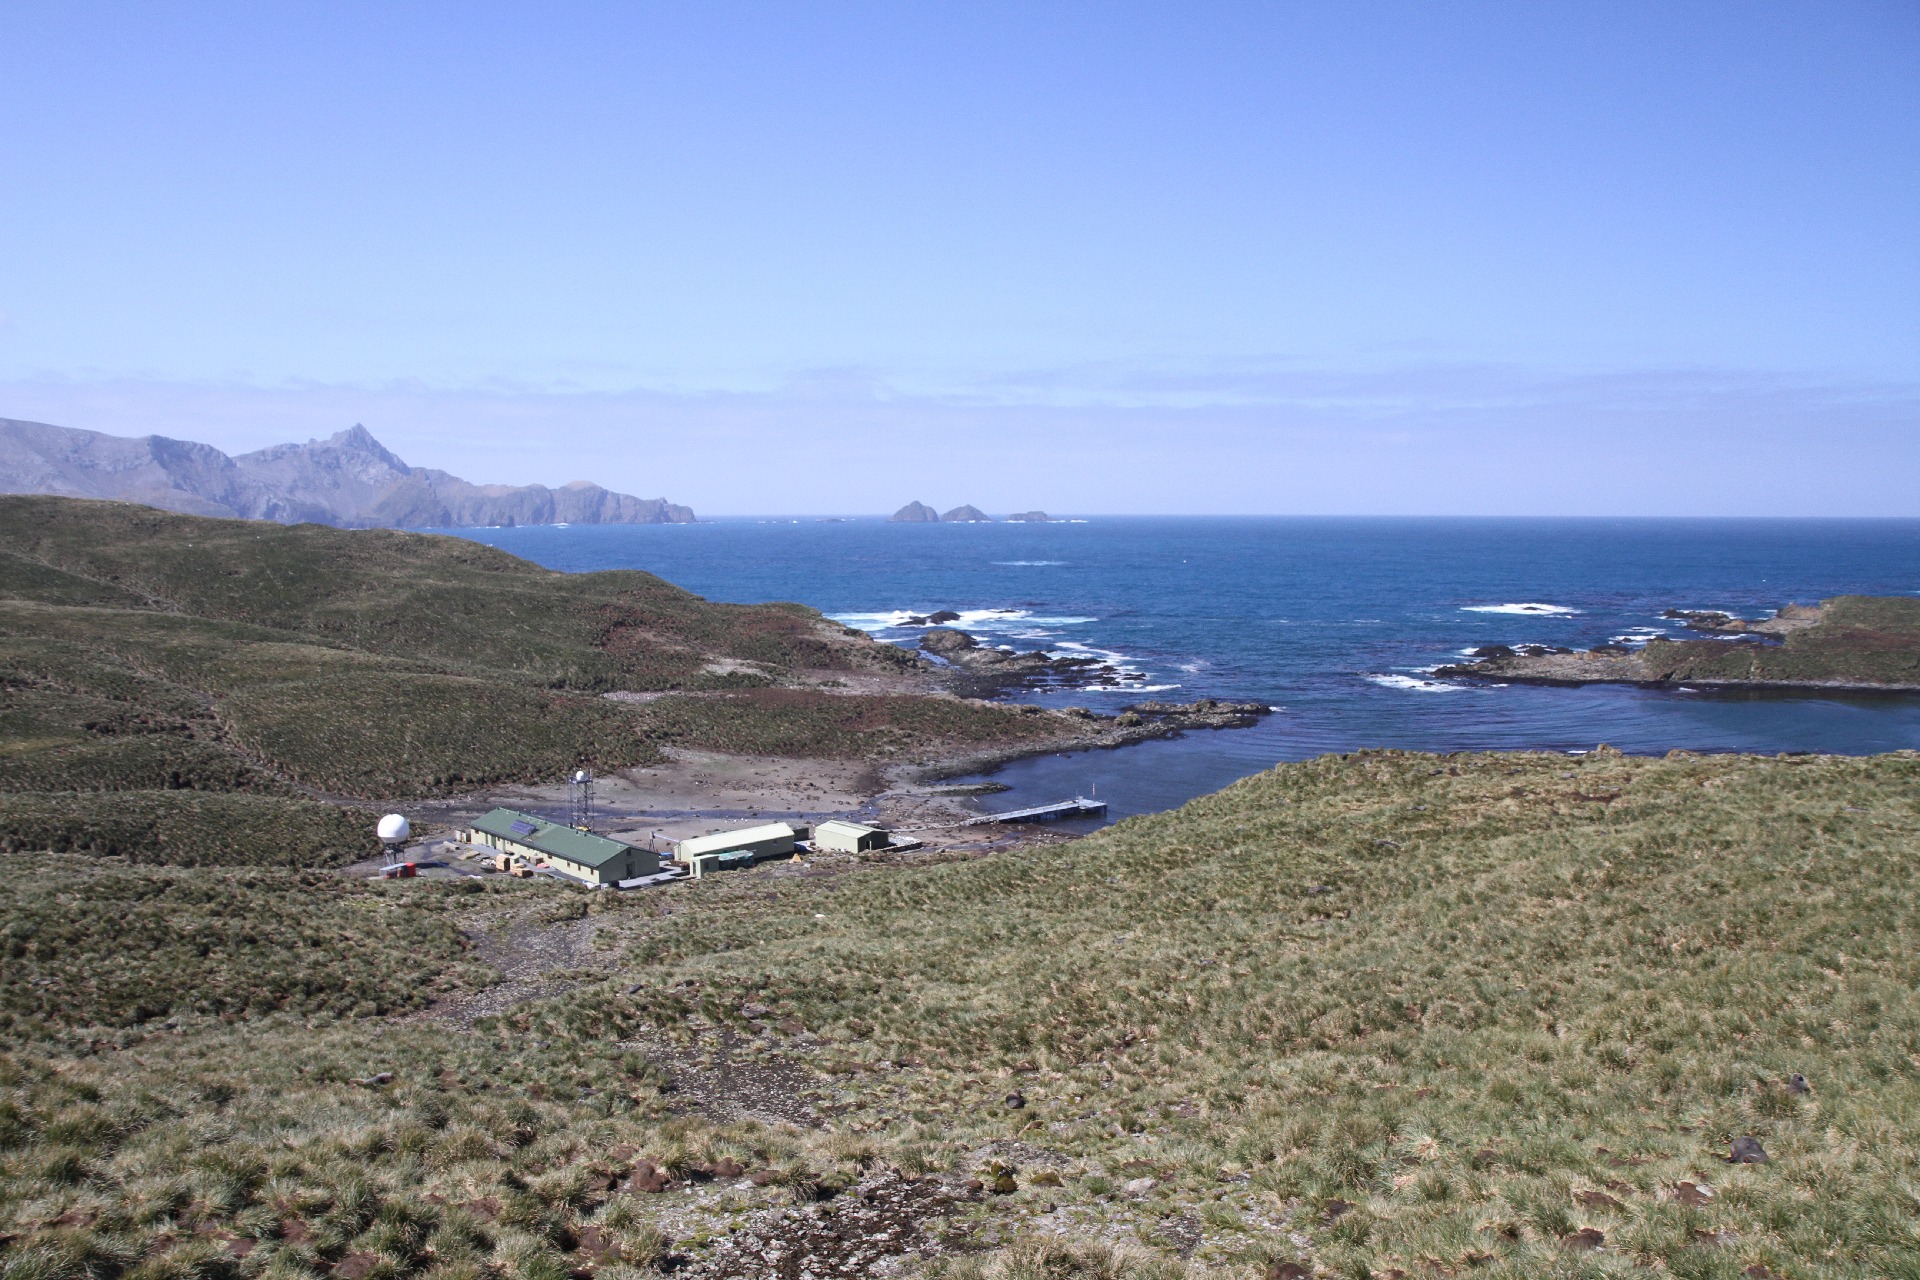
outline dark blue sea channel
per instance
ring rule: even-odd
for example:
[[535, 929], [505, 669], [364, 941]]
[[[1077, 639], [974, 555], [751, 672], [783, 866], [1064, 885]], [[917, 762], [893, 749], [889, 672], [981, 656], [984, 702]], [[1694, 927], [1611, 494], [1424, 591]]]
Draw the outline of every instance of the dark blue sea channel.
[[1430, 669], [1482, 644], [1536, 642], [1583, 647], [1673, 631], [1660, 614], [1669, 607], [1717, 609], [1748, 616], [1837, 594], [1920, 594], [1920, 520], [1395, 519], [1107, 517], [1041, 525], [894, 525], [878, 519], [721, 519], [688, 526], [529, 527], [458, 532], [561, 571], [643, 568], [715, 601], [797, 600], [902, 645], [917, 640], [905, 617], [950, 608], [983, 640], [1057, 652], [1104, 655], [1141, 677], [1124, 690], [1022, 694], [1019, 699], [1114, 708], [1142, 697], [1256, 699], [1282, 709], [1254, 729], [1202, 733], [1122, 750], [1025, 759], [993, 775], [1013, 788], [995, 807], [1097, 791], [1115, 818], [1172, 807], [1277, 762], [1364, 747], [1582, 750], [1604, 742], [1629, 752], [1712, 751], [1872, 753], [1920, 746], [1920, 697], [1721, 695], [1614, 687], [1479, 687], [1432, 679]]

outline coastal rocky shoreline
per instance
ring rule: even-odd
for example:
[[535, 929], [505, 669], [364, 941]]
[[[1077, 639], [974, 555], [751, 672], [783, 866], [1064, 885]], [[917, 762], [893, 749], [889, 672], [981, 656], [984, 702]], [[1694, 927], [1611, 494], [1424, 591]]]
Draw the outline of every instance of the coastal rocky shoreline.
[[[961, 696], [989, 698], [1012, 691], [1085, 688], [1117, 689], [1146, 682], [1144, 673], [1127, 671], [1099, 656], [1053, 656], [1040, 649], [1024, 652], [983, 644], [977, 637], [956, 629], [937, 625], [923, 634], [918, 645], [922, 654], [938, 666], [942, 683]], [[951, 620], [955, 615], [945, 612], [929, 615], [929, 620]]]
[[1474, 651], [1473, 661], [1441, 666], [1433, 674], [1441, 678], [1557, 685], [1608, 683], [1727, 692], [1808, 691], [1920, 694], [1920, 599], [1889, 597], [1835, 597], [1816, 606], [1786, 604], [1771, 617], [1749, 620], [1719, 611], [1668, 609], [1662, 616], [1712, 639], [1652, 639], [1639, 649], [1612, 642], [1584, 650], [1536, 644], [1490, 645]]

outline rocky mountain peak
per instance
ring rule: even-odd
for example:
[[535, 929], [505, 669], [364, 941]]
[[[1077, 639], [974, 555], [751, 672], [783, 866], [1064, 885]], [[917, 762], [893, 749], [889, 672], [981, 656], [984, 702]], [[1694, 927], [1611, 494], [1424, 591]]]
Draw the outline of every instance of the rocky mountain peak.
[[554, 490], [541, 485], [475, 485], [442, 471], [408, 466], [360, 423], [326, 438], [279, 445], [232, 457], [208, 445], [156, 436], [128, 439], [44, 424], [0, 419], [0, 492], [43, 493], [132, 501], [191, 514], [341, 525], [412, 528], [567, 523], [684, 523], [696, 519], [684, 506], [612, 492], [584, 480]]
[[939, 522], [940, 517], [934, 509], [916, 500], [909, 502], [890, 517], [892, 522]]

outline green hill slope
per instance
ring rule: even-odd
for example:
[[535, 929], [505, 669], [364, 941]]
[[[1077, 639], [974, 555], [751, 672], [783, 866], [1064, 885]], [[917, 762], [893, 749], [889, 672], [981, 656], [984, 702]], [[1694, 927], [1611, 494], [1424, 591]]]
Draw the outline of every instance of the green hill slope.
[[[1249, 1222], [1282, 1210], [1319, 1265], [1352, 1277], [1495, 1266], [1486, 1274], [1608, 1273], [1651, 1265], [1687, 1275], [1733, 1275], [1752, 1264], [1786, 1275], [1912, 1275], [1920, 1228], [1910, 1171], [1920, 1146], [1920, 758], [1450, 757], [1369, 753], [1277, 768], [1171, 813], [1130, 820], [1083, 842], [918, 873], [861, 877], [828, 896], [799, 891], [775, 905], [747, 890], [639, 930], [636, 958], [702, 986], [700, 1009], [727, 1021], [749, 1000], [859, 1048], [859, 1058], [924, 1064], [889, 1076], [847, 1120], [953, 1150], [1016, 1135], [1104, 1172], [1029, 1198], [1069, 1199], [1171, 1244], [1197, 1221], [1225, 1257], [1276, 1242]], [[1758, 1136], [1772, 1164], [1728, 1166], [1730, 1139]], [[1135, 1174], [1159, 1179], [1140, 1201], [1102, 1200]], [[1714, 1188], [1710, 1205], [1673, 1199], [1682, 1181]], [[1597, 1256], [1566, 1240], [1590, 1226], [1608, 1242]], [[1806, 1096], [1786, 1089], [1795, 1072], [1814, 1082]]]
[[[897, 670], [912, 660], [797, 605], [715, 605], [642, 572], [560, 575], [478, 544], [443, 537], [190, 518], [127, 505], [32, 497], [0, 499], [0, 788], [35, 791], [193, 788], [277, 793], [295, 785], [368, 798], [428, 794], [505, 781], [552, 777], [584, 760], [609, 768], [657, 760], [660, 741], [693, 740], [740, 713], [671, 703], [652, 713], [597, 696], [611, 690], [707, 692], [816, 681], [836, 673]], [[945, 702], [897, 709], [896, 722], [951, 713], [966, 737], [984, 714], [1018, 738], [1020, 717]]]
[[[1912, 1277], [1920, 1254], [1920, 914], [1920, 757], [1630, 759], [1603, 751], [1587, 757], [1366, 754], [1282, 766], [1171, 813], [1130, 820], [1080, 842], [922, 868], [879, 866], [824, 877], [778, 866], [648, 894], [595, 895], [516, 884], [346, 884], [311, 876], [278, 908], [246, 872], [219, 890], [160, 867], [106, 911], [85, 909], [86, 861], [9, 875], [7, 962], [0, 968], [10, 1052], [0, 1062], [0, 1264], [11, 1277], [563, 1276], [578, 1270], [633, 1280], [656, 1259], [697, 1275], [797, 1275], [795, 1268], [706, 1269], [710, 1243], [891, 1167], [1011, 1180], [901, 1229], [935, 1252], [915, 1273], [1066, 1280], [1424, 1276]], [[569, 930], [582, 910], [614, 967], [574, 974], [574, 991], [513, 1006], [472, 1029], [393, 1016], [470, 980], [455, 928], [495, 937], [513, 912]], [[664, 1086], [730, 1041], [736, 1073], [780, 1072], [788, 1097], [815, 1089], [816, 1128], [702, 1114], [699, 1099]], [[655, 1193], [623, 1181], [644, 1160], [695, 1190]], [[1751, 1136], [1770, 1161], [1729, 1165], [1730, 1140]], [[203, 994], [187, 1000], [150, 978], [172, 965]], [[820, 1232], [820, 1249], [875, 1244]], [[682, 1047], [649, 1061], [633, 1041]]]

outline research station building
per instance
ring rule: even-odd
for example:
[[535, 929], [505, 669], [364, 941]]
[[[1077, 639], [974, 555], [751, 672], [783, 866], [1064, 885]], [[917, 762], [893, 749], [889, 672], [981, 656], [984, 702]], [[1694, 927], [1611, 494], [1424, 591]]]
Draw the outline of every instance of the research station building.
[[820, 822], [813, 830], [811, 842], [814, 849], [850, 853], [858, 853], [888, 848], [891, 843], [891, 834], [885, 830], [837, 819]]
[[712, 871], [740, 869], [768, 859], [791, 856], [797, 851], [797, 841], [805, 837], [808, 829], [785, 823], [775, 823], [681, 840], [676, 845], [676, 859], [687, 866], [697, 879]]
[[469, 843], [494, 848], [588, 884], [613, 885], [621, 881], [654, 875], [659, 871], [659, 856], [651, 851], [511, 809], [498, 808], [475, 820], [463, 838]]

